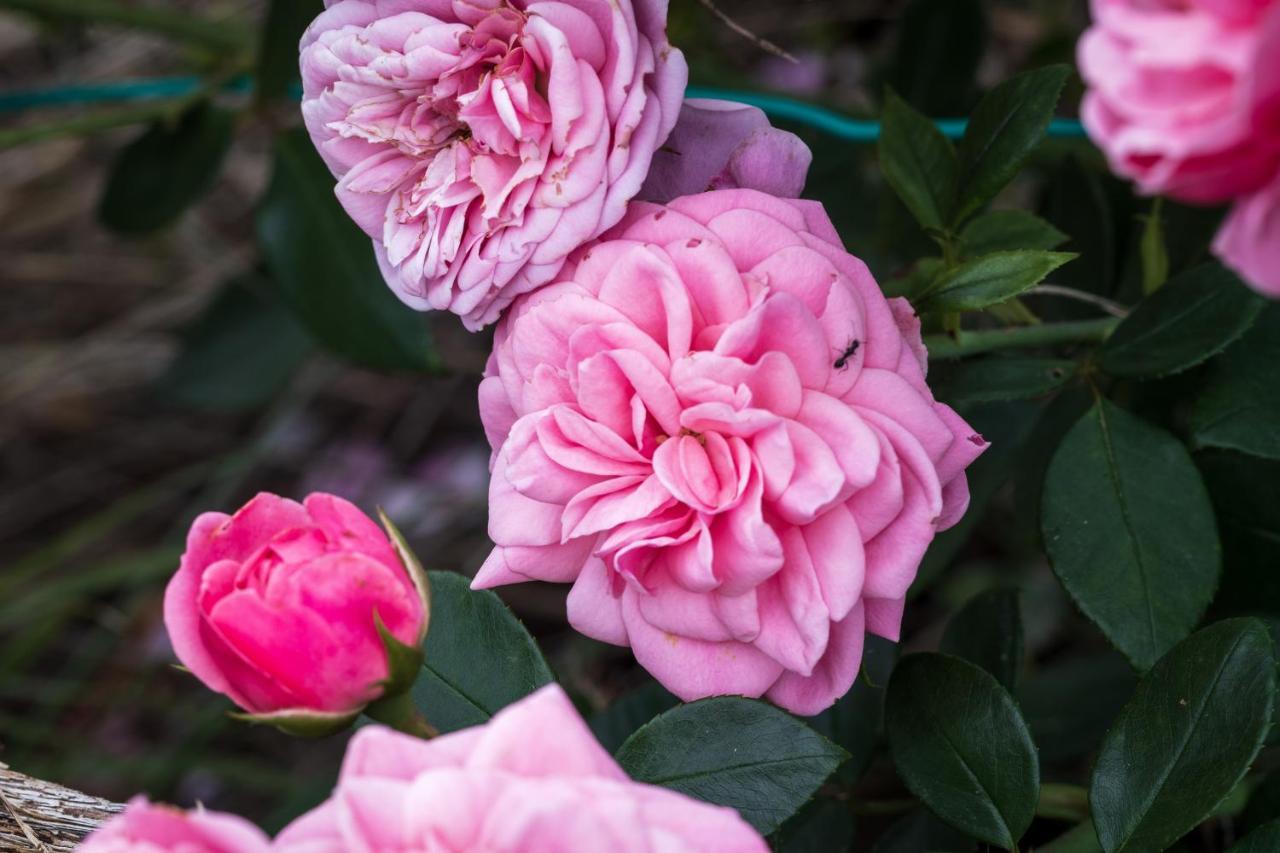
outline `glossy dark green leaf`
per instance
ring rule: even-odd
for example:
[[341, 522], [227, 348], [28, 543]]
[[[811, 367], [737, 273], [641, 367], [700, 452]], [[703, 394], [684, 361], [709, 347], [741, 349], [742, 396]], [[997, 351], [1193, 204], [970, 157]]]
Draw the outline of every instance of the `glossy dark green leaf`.
[[1071, 360], [1025, 357], [1006, 357], [994, 356], [966, 360], [955, 363], [940, 362], [930, 365], [930, 384], [938, 398], [954, 405], [1035, 398], [1046, 395], [1060, 388], [1074, 378], [1078, 365]]
[[1280, 549], [1280, 460], [1261, 459], [1230, 451], [1213, 450], [1196, 453], [1196, 460], [1213, 502], [1223, 549], [1223, 568], [1222, 583], [1214, 602], [1215, 612], [1227, 614], [1280, 614]]
[[1227, 853], [1275, 853], [1280, 850], [1280, 820], [1276, 820], [1254, 830], [1228, 849]]
[[1018, 694], [1019, 702], [1039, 750], [1042, 764], [1073, 762], [1097, 749], [1108, 728], [1132, 693], [1137, 680], [1131, 667], [1120, 654], [1110, 653], [1055, 662], [1034, 672], [1024, 680]]
[[1003, 210], [993, 210], [976, 217], [965, 226], [960, 235], [966, 256], [979, 256], [998, 251], [1021, 250], [1049, 250], [1059, 248], [1069, 237], [1047, 221], [1029, 212], [1015, 209]]
[[112, 167], [99, 207], [99, 219], [109, 228], [123, 234], [140, 234], [156, 230], [173, 222], [208, 190], [217, 176], [233, 137], [234, 115], [206, 101], [199, 101], [172, 123], [162, 122], [154, 124], [120, 152]]
[[440, 732], [449, 732], [486, 722], [493, 714], [553, 680], [553, 675], [533, 638], [500, 599], [489, 590], [470, 590], [468, 578], [452, 572], [434, 571], [429, 573], [432, 601], [431, 627], [423, 646], [425, 661], [422, 674], [412, 688], [413, 702]]
[[590, 728], [603, 747], [610, 752], [614, 752], [637, 730], [655, 717], [679, 704], [679, 700], [656, 682], [650, 682], [620, 696], [606, 708], [593, 716], [589, 721]]
[[801, 808], [847, 755], [843, 750], [789, 714], [767, 703], [736, 697], [718, 697], [682, 705], [657, 717], [632, 735], [617, 753], [617, 760], [633, 779], [663, 786], [702, 800], [734, 808], [762, 834], [771, 833]]
[[1024, 638], [1018, 591], [1009, 589], [996, 589], [981, 593], [969, 601], [948, 623], [940, 644], [940, 651], [962, 658], [981, 667], [995, 677], [1010, 693], [1016, 689], [1022, 662]]
[[1275, 373], [1280, 362], [1280, 306], [1271, 305], [1259, 316], [1253, 328], [1210, 365], [1210, 375], [1202, 394], [1193, 405], [1191, 419], [1194, 440], [1199, 446], [1227, 448], [1280, 461], [1280, 384]]
[[828, 710], [807, 720], [813, 728], [847, 751], [850, 757], [839, 769], [840, 778], [851, 784], [856, 783], [870, 765], [883, 732], [884, 698], [890, 676], [898, 657], [898, 644], [868, 634], [864, 642], [863, 656], [857, 679], [851, 689]]
[[982, 99], [973, 112], [959, 148], [960, 177], [953, 223], [959, 225], [993, 198], [1017, 174], [1026, 158], [1045, 135], [1056, 108], [1060, 92], [1071, 71], [1066, 65], [1056, 65], [1024, 72], [999, 84]]
[[977, 846], [976, 842], [937, 819], [927, 809], [918, 809], [892, 823], [876, 840], [871, 853], [960, 853], [972, 853]]
[[898, 771], [908, 788], [944, 821], [974, 837], [1010, 850], [1031, 824], [1039, 794], [1039, 765], [1031, 735], [1013, 698], [988, 672], [966, 661], [947, 655], [927, 653], [907, 656], [900, 661], [889, 684], [886, 708], [886, 726], [890, 751]]
[[882, 117], [882, 132], [878, 145], [880, 164], [887, 181], [922, 226], [928, 229], [943, 229], [955, 190], [956, 176], [956, 154], [953, 146], [930, 119], [915, 110], [890, 89], [887, 95]]
[[1162, 851], [1203, 820], [1243, 777], [1260, 748], [1270, 723], [1275, 687], [1275, 660], [1271, 640], [1263, 624], [1253, 619], [1231, 619], [1208, 626], [1175, 646], [1141, 681], [1105, 739], [1094, 769], [1090, 792], [1091, 811], [1099, 840], [1106, 853]]
[[951, 269], [940, 274], [924, 297], [920, 305], [921, 310], [940, 311], [972, 311], [1002, 303], [1028, 290], [1040, 282], [1050, 273], [1077, 256], [1068, 253], [1034, 250], [1017, 250], [996, 252], [966, 261]]
[[310, 339], [290, 312], [273, 296], [269, 283], [258, 277], [248, 276], [228, 282], [192, 327], [184, 334], [181, 349], [159, 382], [159, 393], [184, 405], [212, 411], [241, 411], [261, 406], [275, 398], [313, 350]]
[[300, 81], [298, 54], [299, 41], [307, 27], [325, 8], [322, 0], [270, 0], [258, 48], [257, 68], [255, 76], [255, 91], [260, 100], [282, 98], [289, 94], [290, 85]]
[[841, 853], [851, 850], [855, 832], [854, 818], [847, 804], [838, 800], [819, 797], [810, 802], [791, 818], [773, 835], [771, 848], [778, 853]]
[[369, 238], [350, 220], [333, 195], [333, 179], [303, 132], [293, 131], [277, 137], [272, 179], [257, 214], [258, 239], [282, 295], [319, 344], [347, 359], [372, 368], [424, 371], [434, 367], [424, 317], [400, 303], [384, 282], [375, 261]]
[[1176, 438], [1102, 399], [1066, 435], [1049, 466], [1042, 501], [1042, 533], [1053, 570], [1075, 603], [1140, 670], [1144, 670], [1193, 630], [1212, 598], [1218, 582], [1221, 555], [1213, 512], [1205, 487], [1187, 451]]
[[981, 0], [911, 0], [899, 14], [897, 43], [887, 72], [887, 81], [910, 103], [927, 115], [944, 116], [965, 115], [972, 106], [975, 94], [977, 69], [985, 51], [988, 29], [985, 5]]
[[1200, 363], [1221, 351], [1247, 331], [1265, 305], [1264, 300], [1245, 286], [1236, 275], [1217, 263], [1207, 263], [1177, 276], [1139, 304], [1107, 340], [1101, 351], [1101, 367], [1112, 375], [1130, 378], [1162, 376], [1178, 372]]

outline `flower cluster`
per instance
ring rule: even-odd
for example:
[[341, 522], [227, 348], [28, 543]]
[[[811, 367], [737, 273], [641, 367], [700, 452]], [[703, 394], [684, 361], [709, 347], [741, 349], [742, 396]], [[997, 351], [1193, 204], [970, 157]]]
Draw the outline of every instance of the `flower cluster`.
[[1082, 105], [1082, 119], [1117, 173], [1134, 179], [1142, 191], [1196, 203], [1235, 203], [1215, 242], [1215, 252], [1258, 290], [1280, 296], [1280, 62], [1280, 0], [1092, 0], [1094, 24], [1080, 41], [1079, 66], [1090, 89]]

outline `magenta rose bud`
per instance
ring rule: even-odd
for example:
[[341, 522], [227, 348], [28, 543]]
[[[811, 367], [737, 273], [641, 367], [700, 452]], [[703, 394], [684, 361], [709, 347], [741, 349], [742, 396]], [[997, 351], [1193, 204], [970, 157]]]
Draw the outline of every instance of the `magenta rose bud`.
[[261, 830], [239, 817], [210, 811], [200, 808], [188, 811], [151, 803], [139, 795], [130, 801], [123, 812], [109, 820], [85, 839], [76, 849], [84, 853], [236, 853], [266, 853], [270, 848], [269, 839]]
[[925, 380], [926, 357], [918, 320], [905, 300], [886, 300], [864, 264], [846, 252], [820, 204], [744, 190], [723, 190], [678, 199], [665, 207], [636, 202], [620, 226], [574, 256], [557, 283], [517, 301], [499, 326], [479, 396], [482, 418], [493, 449], [489, 531], [496, 547], [476, 578], [478, 588], [530, 580], [572, 583], [567, 617], [578, 630], [601, 641], [631, 646], [639, 663], [685, 701], [720, 694], [763, 695], [797, 714], [817, 714], [849, 689], [859, 668], [865, 630], [897, 640], [906, 593], [933, 535], [961, 518], [969, 497], [964, 470], [988, 445], [954, 411], [935, 401]]
[[750, 188], [785, 198], [797, 198], [803, 191], [812, 155], [807, 145], [794, 134], [772, 127], [764, 112], [755, 107], [739, 103], [706, 99], [690, 99], [685, 101], [676, 125], [666, 143], [654, 156], [652, 168], [638, 198], [664, 204], [678, 197], [716, 189]]
[[351, 738], [335, 790], [325, 803], [295, 821], [277, 837], [274, 849], [283, 853], [339, 853], [343, 851], [450, 850], [496, 853], [595, 853], [602, 850], [661, 850], [670, 853], [766, 853], [768, 845], [734, 810], [701, 802], [669, 790], [633, 782], [596, 741], [559, 686], [549, 685], [495, 715], [487, 724], [424, 742], [375, 725], [363, 728]]
[[452, 310], [473, 331], [493, 322], [514, 297], [554, 278], [570, 252], [619, 221], [646, 177], [652, 157], [676, 121], [688, 74], [683, 55], [666, 42], [666, 0], [330, 0], [302, 39], [303, 116], [309, 133], [338, 180], [337, 195], [349, 214], [371, 238], [385, 279], [401, 299], [414, 308]]
[[1089, 134], [1106, 154], [1114, 171], [1137, 182], [1143, 192], [1168, 195], [1187, 202], [1220, 203], [1262, 188], [1280, 168], [1280, 77], [1275, 58], [1280, 45], [1280, 3], [1275, 0], [1185, 0], [1176, 3], [1147, 0], [1092, 0], [1093, 25], [1080, 40], [1079, 65], [1089, 89], [1080, 110]]
[[232, 516], [210, 511], [198, 517], [190, 530], [180, 568], [167, 587], [164, 605], [165, 624], [178, 659], [204, 684], [262, 720], [294, 725], [298, 731], [340, 728], [383, 693], [390, 675], [388, 640], [379, 632], [380, 625], [394, 642], [417, 649], [427, 628], [426, 582], [411, 555], [351, 503], [330, 494], [312, 493], [302, 504], [262, 492]]

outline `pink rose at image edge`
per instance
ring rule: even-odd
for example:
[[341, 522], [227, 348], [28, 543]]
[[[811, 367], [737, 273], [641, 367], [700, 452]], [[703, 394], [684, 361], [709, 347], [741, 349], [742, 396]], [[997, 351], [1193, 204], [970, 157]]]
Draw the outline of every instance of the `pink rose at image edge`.
[[711, 805], [659, 787], [633, 782], [594, 738], [560, 687], [551, 684], [497, 713], [488, 723], [423, 742], [380, 726], [363, 727], [351, 738], [335, 790], [327, 801], [280, 832], [273, 849], [286, 853], [337, 853], [350, 850], [418, 849], [429, 841], [432, 849], [502, 853], [589, 853], [599, 850], [663, 850], [672, 853], [763, 853], [769, 849], [761, 837], [732, 809]]
[[709, 190], [741, 188], [752, 189], [785, 198], [797, 198], [803, 190], [813, 157], [807, 145], [794, 134], [772, 127], [764, 112], [756, 107], [734, 102], [708, 99], [687, 99], [682, 107], [679, 119], [666, 143], [655, 153], [652, 167], [637, 199], [663, 204], [679, 197]]
[[1215, 254], [1228, 266], [1260, 292], [1272, 298], [1280, 298], [1280, 174], [1269, 186], [1237, 202], [1217, 234], [1213, 246]]
[[684, 701], [717, 694], [763, 695], [797, 714], [817, 714], [848, 690], [859, 668], [864, 631], [897, 640], [906, 592], [931, 539], [962, 516], [969, 497], [964, 470], [986, 447], [986, 442], [928, 390], [918, 319], [904, 300], [886, 301], [864, 264], [844, 251], [822, 207], [816, 202], [780, 199], [750, 190], [723, 190], [678, 199], [665, 208], [637, 202], [619, 226], [575, 256], [557, 283], [517, 301], [499, 326], [480, 396], [481, 416], [494, 451], [489, 530], [496, 547], [475, 579], [478, 589], [531, 580], [572, 583], [567, 611], [572, 626], [594, 639], [631, 647], [639, 663]]
[[266, 853], [270, 848], [269, 839], [259, 828], [239, 817], [198, 808], [188, 811], [149, 802], [145, 797], [137, 796], [130, 800], [122, 813], [113, 817], [84, 839], [76, 849], [85, 853], [169, 853]]
[[492, 323], [512, 298], [553, 278], [569, 253], [618, 221], [645, 179], [652, 155], [676, 122], [687, 78], [684, 56], [666, 42], [666, 0], [548, 0], [536, 3], [465, 0], [341, 0], [329, 3], [302, 39], [303, 116], [310, 135], [338, 180], [337, 195], [350, 215], [371, 238], [385, 279], [401, 299], [418, 310], [446, 309], [460, 315], [472, 331]]
[[389, 675], [386, 653], [375, 626], [374, 612], [398, 641], [416, 646], [425, 623], [424, 602], [385, 533], [355, 506], [331, 494], [311, 494], [302, 504], [262, 492], [233, 515], [207, 512], [193, 522], [179, 569], [167, 587], [164, 605], [165, 624], [178, 659], [204, 684], [253, 714], [298, 710], [328, 713], [354, 713], [379, 695], [378, 683]]

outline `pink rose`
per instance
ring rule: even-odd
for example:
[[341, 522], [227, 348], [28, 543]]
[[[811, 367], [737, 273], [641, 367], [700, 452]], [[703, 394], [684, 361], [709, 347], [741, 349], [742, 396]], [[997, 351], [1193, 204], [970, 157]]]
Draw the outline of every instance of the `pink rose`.
[[350, 851], [426, 850], [501, 853], [590, 853], [601, 850], [706, 853], [766, 853], [766, 842], [732, 810], [697, 801], [671, 791], [633, 782], [594, 739], [559, 686], [550, 685], [496, 714], [487, 724], [424, 742], [375, 725], [361, 729], [350, 741], [336, 788], [329, 800], [285, 829], [277, 838], [275, 849], [284, 853], [346, 853]]
[[385, 278], [402, 300], [417, 309], [449, 309], [474, 330], [493, 322], [514, 297], [554, 278], [568, 254], [618, 221], [645, 179], [652, 156], [676, 121], [688, 73], [683, 56], [666, 42], [666, 0], [332, 0], [308, 30], [301, 44], [304, 119], [317, 148], [339, 180], [336, 193], [350, 215], [371, 236]]
[[1189, 202], [1214, 203], [1228, 200], [1264, 186], [1280, 165], [1280, 71], [1276, 70], [1275, 54], [1280, 48], [1280, 3], [1275, 0], [1092, 0], [1094, 24], [1081, 38], [1078, 63], [1089, 89], [1082, 106], [1082, 117], [1093, 139], [1106, 153], [1114, 171], [1135, 180], [1145, 193], [1168, 195]]
[[500, 325], [480, 393], [481, 414], [494, 452], [489, 531], [497, 546], [474, 581], [481, 588], [533, 579], [574, 583], [568, 599], [568, 619], [579, 631], [603, 641], [632, 647], [639, 663], [685, 700], [719, 694], [763, 695], [798, 714], [817, 714], [850, 688], [859, 666], [864, 630], [896, 640], [907, 589], [934, 534], [960, 518], [969, 498], [963, 471], [987, 443], [929, 392], [918, 320], [905, 300], [886, 301], [864, 264], [844, 251], [819, 203], [779, 199], [749, 190], [723, 190], [679, 199], [666, 208], [636, 202], [619, 227], [575, 255], [557, 283], [517, 302]]
[[654, 156], [649, 175], [638, 198], [658, 203], [666, 203], [678, 197], [716, 189], [748, 188], [787, 198], [796, 198], [803, 191], [812, 155], [807, 145], [795, 135], [772, 127], [764, 112], [753, 106], [728, 101], [690, 99], [685, 101], [678, 121], [668, 140]]
[[1214, 242], [1214, 251], [1222, 261], [1259, 291], [1273, 298], [1280, 298], [1280, 174], [1270, 185], [1238, 202], [1221, 228]]
[[148, 802], [145, 797], [138, 796], [129, 801], [124, 811], [98, 828], [76, 848], [83, 853], [217, 853], [266, 853], [270, 848], [268, 837], [255, 826], [236, 816], [198, 809], [189, 812]]
[[334, 495], [312, 493], [302, 504], [263, 492], [231, 516], [211, 511], [196, 518], [178, 571], [167, 587], [164, 605], [165, 623], [178, 659], [210, 689], [226, 695], [248, 712], [285, 718], [330, 718], [339, 726], [381, 695], [390, 670], [385, 646], [376, 627], [375, 615], [398, 642], [417, 647], [426, 628], [425, 582], [412, 575], [385, 533], [356, 507]]

